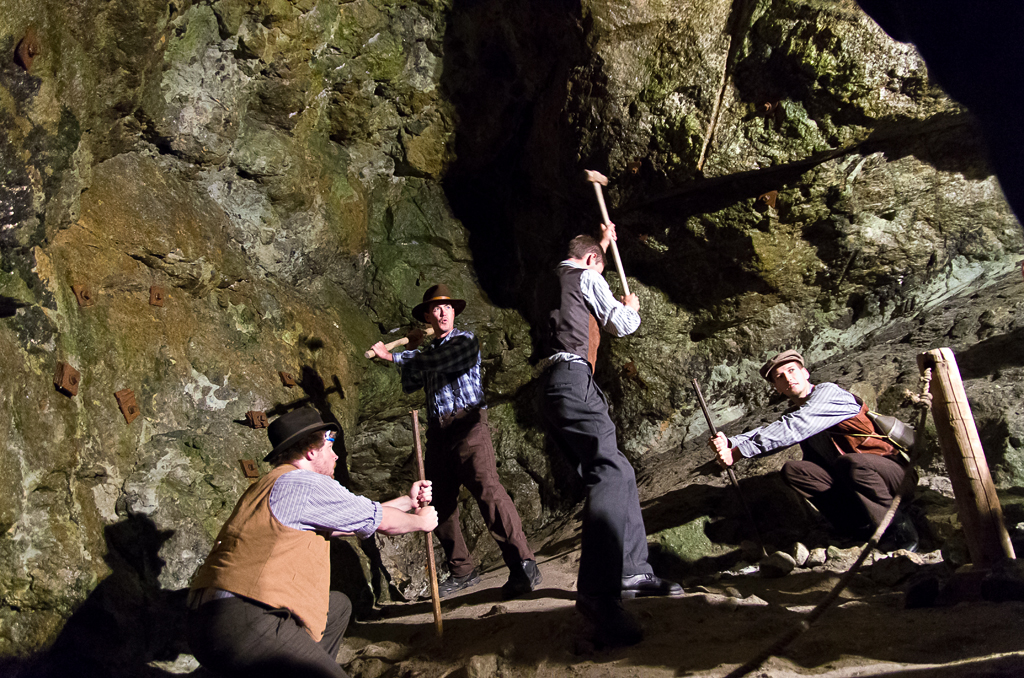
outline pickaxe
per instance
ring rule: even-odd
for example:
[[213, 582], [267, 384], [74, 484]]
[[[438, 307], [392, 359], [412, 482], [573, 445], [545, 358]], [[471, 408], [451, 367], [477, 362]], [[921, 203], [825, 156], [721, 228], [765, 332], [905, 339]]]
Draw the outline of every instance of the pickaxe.
[[[594, 187], [602, 215], [603, 223], [607, 225], [611, 223], [603, 196], [602, 187], [608, 184], [608, 178], [596, 171], [590, 170], [585, 170], [586, 180], [591, 182]], [[625, 296], [630, 294], [627, 280], [622, 265], [616, 242], [613, 239], [610, 243], [613, 256], [617, 271], [621, 280], [623, 289]]]

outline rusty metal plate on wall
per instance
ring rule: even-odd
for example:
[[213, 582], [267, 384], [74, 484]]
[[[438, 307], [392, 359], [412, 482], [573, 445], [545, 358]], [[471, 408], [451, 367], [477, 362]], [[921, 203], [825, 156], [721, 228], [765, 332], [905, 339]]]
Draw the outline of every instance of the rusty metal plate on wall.
[[150, 299], [149, 301], [150, 305], [163, 307], [164, 301], [166, 294], [164, 288], [157, 286], [151, 286], [150, 291]]
[[776, 202], [778, 195], [778, 191], [773, 190], [763, 194], [758, 197], [757, 202], [761, 209], [773, 208], [776, 206]]
[[268, 427], [268, 421], [266, 413], [261, 411], [248, 411], [246, 414], [246, 419], [250, 426], [255, 429], [266, 428]]
[[134, 392], [130, 389], [125, 389], [114, 393], [120, 409], [125, 418], [126, 423], [131, 423], [140, 413], [135, 397]]
[[34, 27], [29, 27], [26, 32], [25, 36], [19, 42], [15, 50], [15, 62], [27, 72], [31, 70], [31, 67], [35, 57], [40, 53], [41, 49], [38, 35]]
[[81, 284], [79, 285], [72, 285], [72, 290], [75, 295], [80, 307], [86, 307], [95, 305], [95, 299], [91, 290], [87, 285]]
[[53, 381], [56, 388], [67, 396], [77, 396], [81, 376], [79, 371], [64, 362], [58, 362]]
[[241, 459], [239, 461], [246, 478], [258, 478], [260, 474], [256, 461], [249, 459]]
[[283, 385], [288, 388], [293, 388], [296, 384], [294, 377], [290, 373], [282, 371], [279, 371], [279, 375]]

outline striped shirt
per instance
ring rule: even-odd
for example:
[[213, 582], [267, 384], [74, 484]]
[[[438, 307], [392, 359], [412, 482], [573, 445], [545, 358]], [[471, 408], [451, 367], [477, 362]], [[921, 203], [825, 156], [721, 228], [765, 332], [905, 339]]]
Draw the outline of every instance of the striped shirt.
[[800, 443], [805, 455], [811, 453], [819, 456], [828, 463], [834, 462], [840, 454], [826, 430], [859, 414], [861, 407], [853, 394], [832, 383], [825, 382], [814, 386], [810, 396], [803, 404], [787, 412], [778, 420], [770, 424], [730, 438], [729, 446], [738, 448], [741, 455], [747, 458], [773, 452]]
[[[639, 328], [641, 321], [639, 313], [615, 299], [605, 278], [592, 269], [586, 269], [580, 276], [580, 289], [587, 307], [596, 319], [601, 329], [617, 337], [625, 336], [633, 333]], [[547, 359], [547, 364], [568, 361], [578, 361], [582, 359], [574, 353], [562, 352], [553, 355]], [[570, 260], [565, 260], [559, 265], [574, 268], [586, 268]]]
[[481, 355], [474, 333], [454, 328], [443, 337], [434, 341], [428, 346], [417, 351], [400, 351], [392, 354], [395, 364], [399, 366], [404, 393], [411, 393], [422, 387], [426, 393], [428, 420], [439, 421], [441, 417], [452, 414], [461, 409], [476, 407], [485, 408], [481, 374]]
[[374, 534], [383, 517], [383, 509], [380, 503], [352, 493], [333, 478], [308, 470], [299, 469], [284, 474], [274, 484], [269, 499], [269, 508], [276, 519], [284, 525], [293, 529], [308, 531], [352, 532], [362, 540]]

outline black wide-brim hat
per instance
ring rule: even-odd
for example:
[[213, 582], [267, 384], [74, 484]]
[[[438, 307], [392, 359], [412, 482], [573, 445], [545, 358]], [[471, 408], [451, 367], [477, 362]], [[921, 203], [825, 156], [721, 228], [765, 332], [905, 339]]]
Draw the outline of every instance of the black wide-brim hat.
[[412, 313], [413, 317], [421, 322], [427, 323], [425, 315], [433, 303], [447, 303], [452, 305], [455, 315], [459, 315], [466, 307], [466, 301], [452, 298], [448, 286], [442, 283], [431, 287], [424, 293], [422, 302], [413, 308]]
[[319, 414], [315, 409], [308, 407], [302, 407], [278, 417], [268, 426], [268, 437], [274, 449], [263, 459], [266, 463], [278, 454], [297, 442], [305, 435], [312, 432], [324, 430], [339, 430], [338, 424], [330, 422], [324, 422]]

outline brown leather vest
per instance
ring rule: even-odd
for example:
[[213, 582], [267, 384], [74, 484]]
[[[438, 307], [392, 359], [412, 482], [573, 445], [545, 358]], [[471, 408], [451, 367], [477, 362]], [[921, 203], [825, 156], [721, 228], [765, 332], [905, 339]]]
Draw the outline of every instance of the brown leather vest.
[[883, 437], [865, 437], [878, 435], [873, 424], [867, 415], [868, 406], [857, 398], [861, 404], [861, 408], [858, 414], [828, 429], [831, 438], [841, 454], [864, 453], [891, 456], [896, 453], [895, 448]]
[[192, 581], [191, 590], [215, 587], [258, 601], [271, 607], [289, 609], [315, 641], [321, 640], [326, 626], [329, 602], [330, 564], [328, 539], [318, 533], [286, 527], [275, 518], [269, 508], [269, 495], [275, 483], [283, 474], [299, 470], [288, 463], [278, 466], [251, 486], [240, 499], [231, 516], [222, 528], [211, 552]]

